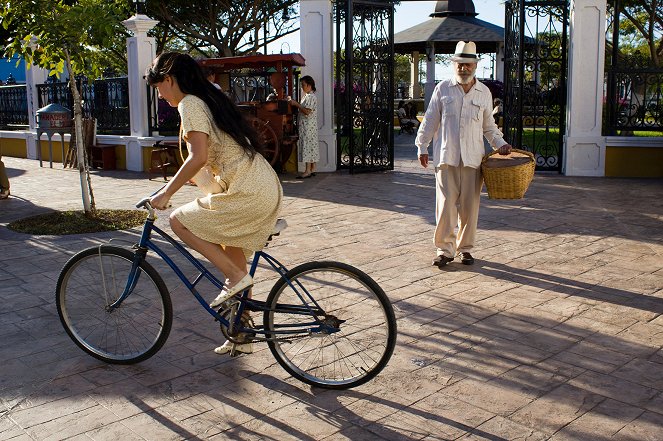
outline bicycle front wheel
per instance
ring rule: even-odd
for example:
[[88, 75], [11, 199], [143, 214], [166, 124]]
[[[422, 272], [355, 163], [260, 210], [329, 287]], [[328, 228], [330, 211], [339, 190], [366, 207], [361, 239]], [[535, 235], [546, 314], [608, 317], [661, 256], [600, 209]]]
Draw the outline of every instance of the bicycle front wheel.
[[308, 384], [330, 389], [345, 389], [360, 385], [375, 377], [386, 365], [393, 352], [396, 341], [396, 322], [393, 309], [386, 295], [376, 282], [363, 272], [349, 265], [337, 262], [326, 261], [308, 263], [295, 267], [279, 279], [272, 289], [266, 302], [269, 309], [264, 316], [264, 326], [269, 340], [268, 345], [277, 362], [294, 377]]
[[109, 308], [123, 293], [131, 271], [134, 255], [132, 251], [116, 246], [102, 245], [81, 251], [72, 257], [65, 265], [59, 276], [56, 291], [56, 301], [59, 317], [67, 333], [78, 346], [90, 355], [108, 363], [129, 364], [142, 361], [154, 355], [165, 343], [172, 325], [172, 304], [166, 285], [153, 267], [143, 260], [137, 271], [138, 280], [128, 297], [115, 309]]

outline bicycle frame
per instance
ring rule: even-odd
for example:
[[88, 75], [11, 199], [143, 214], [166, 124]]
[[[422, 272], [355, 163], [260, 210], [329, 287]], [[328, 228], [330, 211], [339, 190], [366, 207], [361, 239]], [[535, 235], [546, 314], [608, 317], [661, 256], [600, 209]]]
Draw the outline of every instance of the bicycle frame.
[[[321, 322], [317, 317], [324, 316], [324, 311], [307, 291], [305, 287], [297, 281], [294, 285], [286, 276], [288, 269], [275, 258], [263, 251], [255, 251], [249, 271], [250, 275], [254, 277], [260, 258], [264, 259], [279, 276], [284, 279], [297, 295], [301, 301], [301, 305], [279, 304], [274, 308], [268, 308], [265, 302], [248, 298], [248, 291], [244, 292], [240, 298], [238, 310], [232, 323], [212, 308], [208, 304], [195, 287], [204, 277], [219, 289], [224, 288], [224, 283], [213, 274], [179, 242], [154, 224], [156, 217], [154, 210], [149, 204], [149, 199], [144, 199], [135, 206], [148, 208], [149, 214], [144, 225], [139, 242], [135, 247], [134, 259], [127, 282], [122, 294], [115, 302], [108, 306], [109, 311], [118, 308], [134, 289], [140, 276], [139, 268], [142, 261], [146, 259], [147, 251], [151, 250], [164, 260], [210, 315], [234, 332], [250, 332], [256, 334], [267, 334], [262, 325], [251, 328], [244, 328], [241, 323], [241, 317], [244, 310], [283, 312], [308, 316], [312, 318], [311, 322], [301, 322], [294, 325], [274, 325], [278, 330], [271, 330], [269, 334], [282, 335], [325, 332], [330, 333], [339, 331]], [[177, 265], [151, 238], [154, 231], [170, 244], [193, 265], [200, 274], [191, 282]]]

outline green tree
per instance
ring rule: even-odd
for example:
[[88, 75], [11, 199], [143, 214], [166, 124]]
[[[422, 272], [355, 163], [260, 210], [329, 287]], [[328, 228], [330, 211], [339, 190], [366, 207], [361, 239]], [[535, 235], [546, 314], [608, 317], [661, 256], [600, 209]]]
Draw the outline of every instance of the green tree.
[[394, 81], [397, 85], [399, 82], [408, 83], [410, 82], [410, 75], [412, 58], [411, 55], [394, 54]]
[[23, 56], [28, 66], [33, 64], [50, 70], [52, 75], [59, 75], [66, 70], [70, 79], [69, 83], [74, 103], [74, 122], [79, 171], [85, 214], [95, 214], [94, 200], [82, 136], [82, 106], [81, 95], [74, 79], [79, 74], [92, 78], [99, 77], [104, 66], [97, 62], [100, 48], [104, 48], [117, 32], [124, 32], [121, 21], [128, 16], [128, 4], [120, 0], [0, 0], [0, 14], [3, 18], [2, 24], [9, 37], [5, 50], [7, 57], [16, 54]]
[[[184, 44], [183, 50], [208, 56], [231, 56], [257, 52], [270, 43], [298, 30], [296, 16], [298, 12], [299, 0], [210, 0], [202, 2], [193, 2], [189, 0], [147, 0], [146, 7], [148, 15], [162, 23], [164, 33], [175, 37]], [[170, 40], [164, 39], [164, 43]]]
[[[628, 60], [629, 64], [659, 67], [663, 66], [663, 0], [620, 0], [619, 48], [621, 60]], [[608, 16], [614, 16], [614, 2], [610, 1], [608, 7]], [[607, 48], [610, 52], [612, 43], [610, 40]]]

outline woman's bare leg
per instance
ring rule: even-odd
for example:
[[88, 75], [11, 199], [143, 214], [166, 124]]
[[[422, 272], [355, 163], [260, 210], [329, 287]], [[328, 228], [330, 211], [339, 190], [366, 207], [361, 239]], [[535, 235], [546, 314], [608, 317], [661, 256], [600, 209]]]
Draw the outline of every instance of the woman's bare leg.
[[236, 247], [226, 246], [222, 246], [223, 249], [227, 256], [230, 258], [234, 265], [244, 271], [244, 274], [248, 273], [248, 269], [247, 264], [246, 257], [242, 248]]
[[[228, 285], [231, 287], [245, 275], [247, 274], [245, 258], [240, 248], [228, 247], [225, 249], [220, 245], [203, 240], [196, 236], [189, 230], [175, 217], [171, 215], [170, 220], [170, 224], [173, 231], [178, 237], [190, 247], [202, 254], [205, 257], [216, 267], [220, 270], [229, 281]], [[239, 262], [237, 251], [238, 249], [242, 256], [242, 263]]]

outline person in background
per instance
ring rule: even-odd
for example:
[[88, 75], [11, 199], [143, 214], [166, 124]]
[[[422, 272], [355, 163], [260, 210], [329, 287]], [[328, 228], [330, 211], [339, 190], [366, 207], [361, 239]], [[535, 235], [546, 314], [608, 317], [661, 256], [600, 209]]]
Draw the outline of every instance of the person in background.
[[277, 101], [278, 99], [278, 91], [277, 93], [276, 89], [272, 88], [270, 93], [267, 95], [266, 100], [267, 101]]
[[434, 236], [434, 243], [437, 249], [437, 255], [431, 263], [440, 268], [453, 261], [458, 253], [462, 264], [471, 265], [475, 261], [470, 252], [474, 246], [477, 228], [481, 190], [483, 183], [480, 167], [485, 151], [483, 137], [502, 155], [510, 154], [512, 147], [503, 138], [492, 115], [493, 103], [491, 91], [475, 77], [478, 60], [475, 42], [461, 42], [456, 45], [455, 54], [452, 58], [455, 75], [452, 79], [442, 81], [436, 86], [415, 140], [421, 165], [425, 168], [429, 165], [428, 145], [433, 141], [433, 161], [436, 179], [436, 226]]
[[300, 115], [298, 119], [299, 129], [299, 134], [298, 149], [299, 161], [305, 163], [305, 171], [295, 178], [300, 179], [309, 178], [316, 175], [316, 164], [319, 160], [318, 126], [317, 117], [317, 98], [314, 93], [316, 91], [315, 82], [311, 76], [305, 75], [300, 80], [301, 88], [304, 94], [301, 102], [297, 102], [290, 97], [286, 100], [299, 109]]
[[416, 106], [412, 101], [408, 101], [405, 105], [406, 115], [407, 113], [408, 118], [415, 120], [418, 122], [417, 115], [417, 110]]
[[503, 104], [501, 99], [497, 98], [496, 97], [493, 101], [494, 107], [492, 113], [493, 117], [495, 121], [499, 128], [501, 125], [501, 119], [503, 115]]
[[409, 101], [407, 104], [400, 100], [398, 106], [397, 112], [398, 116], [400, 125], [411, 123], [414, 129], [418, 128], [420, 124], [417, 118], [412, 119], [410, 116], [410, 113], [408, 113], [409, 108], [408, 107]]
[[216, 75], [212, 68], [205, 66], [201, 66], [201, 68], [206, 79], [218, 89], [220, 90], [222, 89], [220, 85], [215, 82]]
[[[213, 309], [222, 306], [226, 300], [251, 288], [253, 280], [247, 269], [247, 258], [255, 251], [262, 249], [275, 226], [283, 195], [281, 184], [274, 170], [260, 153], [262, 146], [258, 136], [237, 107], [227, 96], [208, 81], [196, 61], [188, 55], [175, 52], [165, 52], [158, 56], [146, 72], [146, 82], [158, 90], [159, 97], [178, 109], [181, 120], [182, 138], [186, 143], [189, 154], [173, 178], [151, 198], [150, 203], [156, 209], [166, 209], [172, 196], [189, 180], [193, 180], [202, 192], [202, 196], [174, 210], [169, 218], [172, 231], [189, 246], [200, 253], [225, 275], [226, 282], [222, 292], [209, 304]], [[252, 353], [252, 342], [235, 345], [235, 352]], [[234, 344], [227, 342], [214, 350], [219, 354], [230, 353]]]
[[2, 157], [0, 153], [0, 200], [8, 199], [10, 195], [10, 185], [8, 177], [6, 173], [5, 166], [2, 160]]

